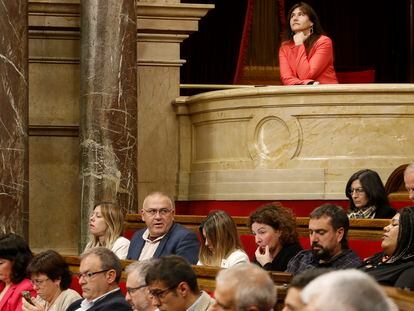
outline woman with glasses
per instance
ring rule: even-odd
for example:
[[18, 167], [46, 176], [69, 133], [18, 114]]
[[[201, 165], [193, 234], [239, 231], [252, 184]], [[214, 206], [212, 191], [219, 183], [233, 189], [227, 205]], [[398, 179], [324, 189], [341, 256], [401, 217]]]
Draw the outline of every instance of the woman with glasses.
[[88, 243], [86, 246], [85, 251], [91, 248], [98, 247], [105, 247], [113, 251], [117, 255], [119, 259], [126, 259], [130, 242], [129, 240], [122, 236], [123, 232], [124, 220], [123, 214], [120, 208], [115, 203], [109, 202], [102, 202], [95, 205], [89, 222], [90, 238]]
[[383, 251], [365, 260], [362, 269], [376, 279], [380, 284], [414, 290], [414, 206], [402, 208], [393, 218], [388, 226], [384, 227], [384, 232], [381, 245]]
[[296, 230], [296, 220], [291, 210], [283, 207], [279, 203], [275, 202], [269, 204], [263, 205], [250, 215], [248, 224], [254, 234], [257, 247], [255, 254], [255, 263], [269, 271], [286, 271], [288, 262], [302, 249], [299, 243], [298, 234]]
[[22, 291], [28, 291], [32, 297], [36, 294], [30, 281], [27, 277], [26, 268], [32, 257], [32, 252], [24, 239], [17, 235], [12, 233], [0, 235], [0, 311], [22, 311]]
[[30, 301], [34, 304], [30, 304], [28, 301], [24, 301], [23, 311], [65, 311], [71, 303], [81, 298], [81, 296], [75, 291], [69, 288], [71, 281], [71, 273], [68, 266], [61, 255], [52, 250], [49, 250], [38, 254], [34, 257], [28, 266], [27, 271], [31, 278], [33, 287], [37, 292], [38, 296]]
[[200, 225], [199, 229], [202, 240], [199, 256], [199, 260], [198, 265], [203, 265], [216, 266], [224, 268], [228, 268], [237, 264], [249, 262], [248, 256], [244, 251], [240, 241], [236, 226], [232, 218], [226, 213], [226, 212], [218, 210], [210, 213], [203, 221]]
[[396, 212], [391, 206], [387, 197], [384, 186], [377, 172], [367, 169], [359, 170], [351, 176], [346, 185], [345, 193], [349, 200], [348, 218], [392, 218]]

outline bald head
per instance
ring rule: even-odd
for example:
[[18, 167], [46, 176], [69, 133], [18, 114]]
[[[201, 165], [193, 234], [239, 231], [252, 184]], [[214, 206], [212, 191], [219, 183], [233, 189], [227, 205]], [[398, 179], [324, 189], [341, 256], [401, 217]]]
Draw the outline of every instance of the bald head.
[[268, 273], [254, 264], [247, 263], [245, 264], [239, 264], [227, 269], [221, 270], [217, 276], [216, 281], [216, 288], [215, 293], [216, 303], [214, 306], [213, 310], [221, 310], [229, 308], [233, 310], [254, 310], [267, 311], [272, 309], [276, 301], [276, 290], [273, 282]]

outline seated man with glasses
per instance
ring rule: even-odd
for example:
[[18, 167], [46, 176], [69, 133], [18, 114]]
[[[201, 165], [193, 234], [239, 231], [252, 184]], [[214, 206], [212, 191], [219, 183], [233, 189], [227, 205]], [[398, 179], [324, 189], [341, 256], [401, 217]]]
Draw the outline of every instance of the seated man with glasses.
[[192, 265], [198, 263], [199, 243], [196, 234], [181, 225], [174, 222], [174, 214], [175, 210], [173, 202], [169, 196], [161, 192], [153, 192], [144, 199], [143, 206], [140, 212], [147, 228], [139, 230], [132, 237], [128, 252], [127, 259], [138, 260], [143, 260], [151, 258], [157, 258], [168, 255], [178, 255], [183, 257], [188, 260]]
[[190, 265], [183, 257], [171, 255], [157, 259], [153, 265], [148, 270], [145, 280], [150, 294], [153, 300], [153, 306], [163, 311], [206, 311], [213, 305], [214, 301], [206, 292], [199, 290], [197, 281], [197, 277]]
[[82, 295], [84, 299], [80, 299], [74, 302], [68, 307], [67, 311], [73, 311], [88, 310], [92, 311], [97, 310], [103, 311], [106, 310], [110, 311], [114, 310], [121, 311], [132, 311], [131, 307], [123, 295], [118, 285], [122, 272], [122, 268], [119, 258], [110, 250], [103, 247], [97, 247], [88, 250], [81, 255], [81, 259], [79, 271], [79, 283], [82, 289]]
[[127, 275], [126, 286], [126, 299], [131, 305], [135, 311], [154, 311], [155, 307], [153, 306], [153, 302], [152, 297], [149, 293], [145, 280], [146, 275], [148, 270], [151, 266], [154, 263], [155, 259], [151, 259], [149, 260], [140, 261], [138, 262], [134, 262], [126, 267], [125, 271]]

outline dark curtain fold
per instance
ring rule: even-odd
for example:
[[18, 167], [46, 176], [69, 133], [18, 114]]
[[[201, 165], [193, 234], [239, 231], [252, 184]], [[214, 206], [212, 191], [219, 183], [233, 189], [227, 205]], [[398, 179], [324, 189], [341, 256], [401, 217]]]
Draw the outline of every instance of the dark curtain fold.
[[190, 1], [180, 1], [183, 3], [197, 3], [214, 4], [216, 8], [209, 12], [205, 18], [201, 19], [199, 26], [199, 31], [193, 34], [183, 42], [181, 49], [181, 57], [187, 61], [181, 68], [181, 83], [222, 84], [232, 84], [236, 68], [247, 3], [247, 0], [192, 0]]

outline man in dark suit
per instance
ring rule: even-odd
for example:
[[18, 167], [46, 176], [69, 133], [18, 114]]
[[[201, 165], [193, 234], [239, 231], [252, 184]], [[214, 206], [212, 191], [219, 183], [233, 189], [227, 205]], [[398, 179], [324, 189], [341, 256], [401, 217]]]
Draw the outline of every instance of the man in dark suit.
[[199, 242], [195, 233], [174, 222], [174, 215], [175, 211], [174, 204], [170, 197], [164, 193], [160, 192], [153, 192], [145, 198], [141, 212], [142, 218], [148, 228], [137, 231], [132, 238], [129, 248], [127, 259], [138, 260], [143, 260], [151, 258], [157, 258], [168, 255], [178, 255], [183, 257], [188, 260], [191, 264], [196, 264], [198, 260], [199, 246]]
[[131, 307], [123, 295], [118, 286], [122, 271], [122, 266], [117, 256], [110, 249], [100, 247], [90, 249], [81, 255], [81, 261], [79, 271], [79, 283], [82, 288], [82, 295], [84, 299], [80, 299], [72, 303], [67, 309], [67, 311], [87, 310], [90, 311], [111, 311], [115, 310], [120, 311], [132, 311]]

